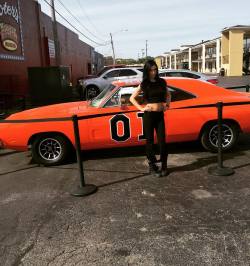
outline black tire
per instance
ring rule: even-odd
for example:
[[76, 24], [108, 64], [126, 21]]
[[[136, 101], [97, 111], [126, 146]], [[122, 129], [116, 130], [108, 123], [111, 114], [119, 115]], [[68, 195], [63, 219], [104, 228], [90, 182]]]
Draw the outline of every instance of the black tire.
[[[202, 145], [205, 149], [210, 151], [215, 152], [217, 151], [218, 133], [218, 127], [216, 121], [215, 123], [211, 123], [205, 126], [205, 127], [202, 132], [200, 140]], [[224, 135], [222, 139], [223, 139], [222, 144], [223, 142], [223, 150], [230, 150], [237, 142], [239, 135], [239, 128], [237, 124], [227, 121], [223, 121], [222, 126], [222, 131]]]
[[48, 166], [58, 165], [64, 163], [70, 151], [70, 145], [66, 138], [62, 136], [58, 135], [41, 135], [36, 138], [32, 144], [32, 157], [34, 161], [36, 163]]
[[95, 98], [100, 92], [99, 88], [93, 85], [88, 85], [90, 86], [86, 87], [86, 98], [87, 100]]

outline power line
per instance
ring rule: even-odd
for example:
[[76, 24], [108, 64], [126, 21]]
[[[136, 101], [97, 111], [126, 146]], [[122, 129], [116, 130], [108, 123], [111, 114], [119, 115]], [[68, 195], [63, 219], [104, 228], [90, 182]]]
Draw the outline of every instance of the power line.
[[80, 1], [81, 0], [77, 0], [79, 6], [82, 11], [89, 22], [93, 27], [97, 33], [103, 36], [107, 37], [109, 35], [105, 35], [98, 30], [98, 29], [94, 24], [87, 14], [87, 13], [83, 7]]
[[[55, 12], [64, 20], [73, 28], [80, 34], [90, 41], [98, 45], [104, 45], [102, 44], [97, 42], [92, 39], [79, 30], [71, 23], [62, 15], [55, 9]], [[51, 7], [52, 7], [50, 3], [46, 0], [42, 0], [49, 5]]]
[[89, 31], [87, 27], [83, 25], [81, 21], [73, 14], [72, 13], [64, 4], [61, 0], [57, 0], [64, 8], [80, 25], [90, 34], [95, 38], [101, 41], [105, 42], [105, 41], [94, 34], [90, 31]]

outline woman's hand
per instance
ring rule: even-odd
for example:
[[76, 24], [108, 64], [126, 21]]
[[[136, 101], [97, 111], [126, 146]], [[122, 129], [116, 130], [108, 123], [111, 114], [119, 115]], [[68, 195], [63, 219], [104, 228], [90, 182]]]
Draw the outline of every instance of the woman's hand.
[[164, 112], [169, 109], [169, 104], [164, 104], [163, 106], [163, 110]]

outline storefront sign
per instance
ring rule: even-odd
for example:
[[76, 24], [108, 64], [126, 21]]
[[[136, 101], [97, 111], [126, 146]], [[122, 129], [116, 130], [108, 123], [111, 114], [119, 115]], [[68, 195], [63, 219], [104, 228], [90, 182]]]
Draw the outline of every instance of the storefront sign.
[[0, 0], [0, 59], [23, 60], [24, 60], [24, 50], [23, 46], [22, 27], [20, 9], [20, 5], [19, 0]]
[[49, 53], [49, 57], [51, 58], [55, 58], [55, 45], [53, 40], [48, 39], [48, 43]]

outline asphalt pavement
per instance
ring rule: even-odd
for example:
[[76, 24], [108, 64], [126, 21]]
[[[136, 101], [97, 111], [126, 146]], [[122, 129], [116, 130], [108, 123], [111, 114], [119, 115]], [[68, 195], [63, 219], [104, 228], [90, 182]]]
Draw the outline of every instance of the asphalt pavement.
[[0, 265], [82, 265], [86, 266], [99, 265], [141, 265], [145, 266], [164, 265], [249, 265], [250, 257], [250, 178], [250, 136], [242, 136], [236, 148], [232, 151], [224, 154], [224, 165], [235, 169], [235, 175], [224, 177], [219, 177], [208, 174], [208, 168], [216, 163], [217, 159], [216, 155], [205, 151], [196, 142], [169, 145], [170, 152], [169, 159], [170, 176], [158, 178], [148, 174], [143, 147], [130, 149], [94, 151], [85, 154], [83, 163], [86, 183], [98, 185], [98, 192], [84, 198], [74, 197], [69, 194], [79, 183], [77, 165], [73, 157], [70, 163], [56, 167], [42, 167], [32, 163], [29, 152], [0, 151], [0, 238], [1, 242], [0, 253]]
[[[71, 196], [70, 192], [80, 184], [75, 158], [66, 164], [58, 167], [43, 167], [33, 163], [29, 152], [18, 152], [10, 150], [0, 150], [0, 266], [17, 265], [37, 266], [50, 265], [116, 266], [131, 265], [153, 266], [172, 265], [250, 265], [250, 136], [243, 135], [235, 148], [231, 151], [224, 154], [224, 165], [234, 169], [235, 175], [219, 177], [208, 174], [208, 168], [217, 164], [217, 154], [206, 152], [197, 142], [173, 144], [169, 145], [169, 165], [170, 173], [167, 177], [159, 178], [149, 175], [144, 154], [144, 147], [93, 151], [83, 153], [84, 159], [83, 163], [86, 183], [95, 185], [99, 188], [96, 193], [83, 198]], [[224, 84], [234, 85], [240, 80], [224, 80]]]

